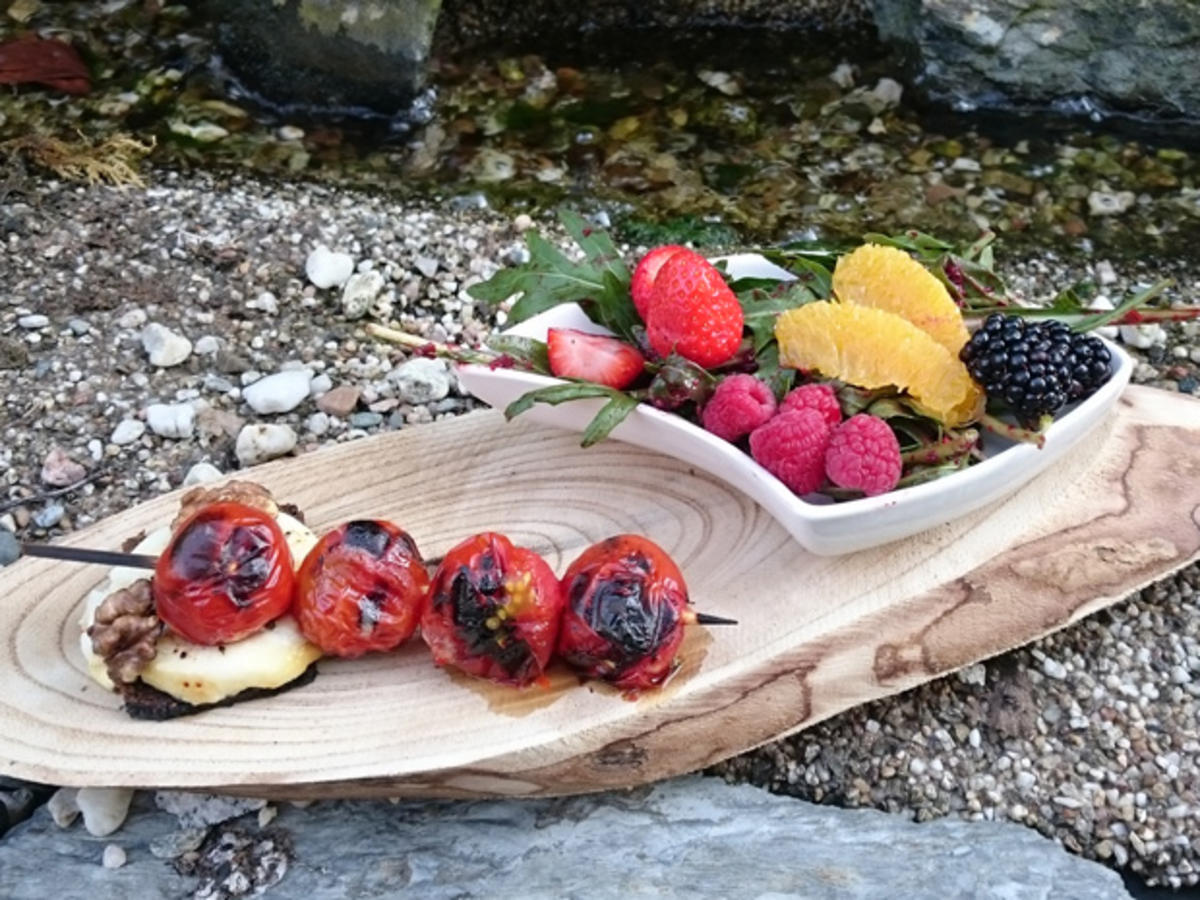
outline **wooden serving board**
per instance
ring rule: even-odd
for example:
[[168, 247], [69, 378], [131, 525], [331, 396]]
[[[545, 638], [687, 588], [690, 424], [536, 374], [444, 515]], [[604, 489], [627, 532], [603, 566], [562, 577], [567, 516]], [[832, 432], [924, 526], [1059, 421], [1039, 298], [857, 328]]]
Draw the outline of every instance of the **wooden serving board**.
[[[258, 467], [248, 474], [303, 509], [317, 531], [353, 517], [389, 517], [410, 531], [427, 557], [439, 555], [474, 531], [494, 528], [543, 553], [558, 573], [589, 543], [619, 532], [642, 532], [663, 545], [681, 564], [697, 609], [740, 619], [739, 627], [689, 631], [681, 669], [665, 689], [634, 703], [557, 673], [550, 687], [516, 691], [459, 678], [435, 668], [419, 638], [392, 654], [351, 661], [322, 661], [316, 682], [275, 697], [162, 723], [133, 721], [120, 711], [118, 699], [88, 679], [77, 644], [81, 599], [107, 573], [100, 568], [24, 558], [0, 574], [0, 773], [56, 784], [209, 787], [277, 797], [534, 795], [571, 793], [632, 785], [696, 769], [807, 726], [856, 704], [899, 692], [1067, 625], [1200, 557], [1200, 401], [1144, 388], [1130, 388], [1111, 417], [1076, 453], [997, 505], [911, 539], [857, 554], [829, 559], [809, 555], [761, 510], [732, 489], [672, 459], [611, 441], [582, 451], [577, 434], [505, 422], [490, 410]], [[115, 548], [130, 536], [170, 521], [178, 498], [167, 494], [70, 536], [66, 543]]]

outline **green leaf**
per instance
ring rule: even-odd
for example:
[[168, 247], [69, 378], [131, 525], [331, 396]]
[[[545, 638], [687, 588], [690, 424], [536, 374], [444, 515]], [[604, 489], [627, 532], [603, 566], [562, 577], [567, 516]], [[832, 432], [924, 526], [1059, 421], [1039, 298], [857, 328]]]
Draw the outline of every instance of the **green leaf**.
[[1119, 305], [1113, 310], [1081, 319], [1072, 325], [1073, 330], [1080, 333], [1090, 331], [1107, 325], [1111, 322], [1120, 320], [1128, 314], [1158, 295], [1174, 283], [1168, 279], [1163, 279], [1133, 296]]
[[550, 375], [547, 347], [545, 343], [531, 338], [500, 333], [492, 335], [486, 342], [487, 346], [499, 353], [506, 354], [524, 365], [527, 369], [542, 374]]
[[557, 213], [564, 227], [583, 251], [591, 264], [602, 271], [610, 273], [620, 285], [627, 290], [632, 278], [613, 241], [606, 232], [589, 224], [582, 216], [570, 209], [563, 208]]
[[642, 323], [631, 298], [627, 282], [623, 282], [610, 270], [605, 270], [602, 277], [603, 289], [583, 304], [588, 317], [628, 340], [636, 342], [635, 329], [641, 327]]
[[829, 267], [817, 257], [827, 259], [831, 266], [836, 257], [828, 253], [813, 253], [805, 251], [783, 250], [769, 250], [762, 253], [764, 257], [795, 275], [800, 285], [804, 286], [818, 299], [828, 299], [832, 294], [832, 275]]
[[797, 373], [793, 368], [782, 367], [779, 362], [779, 349], [777, 343], [771, 342], [757, 353], [758, 367], [755, 373], [758, 378], [768, 385], [778, 401], [782, 401], [784, 397], [791, 389]]
[[746, 327], [750, 329], [753, 336], [753, 347], [756, 354], [774, 339], [775, 323], [780, 313], [803, 305], [816, 299], [812, 291], [798, 282], [773, 282], [769, 291], [758, 286], [736, 294], [742, 307]]
[[628, 395], [617, 392], [611, 398], [593, 419], [584, 432], [581, 446], [587, 448], [608, 437], [612, 430], [624, 420], [638, 405], [638, 400]]
[[533, 390], [525, 393], [508, 405], [503, 412], [508, 421], [531, 408], [536, 403], [555, 405], [575, 400], [602, 397], [626, 396], [607, 386], [592, 383], [572, 381]]
[[589, 265], [573, 263], [544, 238], [531, 230], [525, 237], [531, 256], [530, 261], [521, 266], [501, 271], [487, 281], [471, 287], [468, 291], [472, 297], [487, 303], [496, 304], [519, 293], [521, 297], [509, 313], [510, 322], [519, 322], [561, 303], [578, 301], [594, 295], [605, 288], [600, 272]]

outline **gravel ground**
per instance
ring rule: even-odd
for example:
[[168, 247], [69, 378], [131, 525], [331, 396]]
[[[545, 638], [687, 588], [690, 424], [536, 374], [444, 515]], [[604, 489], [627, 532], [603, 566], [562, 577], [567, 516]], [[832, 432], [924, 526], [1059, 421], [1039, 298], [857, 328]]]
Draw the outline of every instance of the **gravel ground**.
[[[208, 462], [225, 471], [247, 461], [455, 415], [474, 406], [436, 366], [365, 341], [361, 320], [347, 319], [340, 290], [317, 290], [305, 276], [305, 261], [318, 243], [353, 258], [325, 260], [332, 267], [358, 261], [360, 291], [352, 305], [434, 339], [483, 336], [497, 322], [465, 296], [465, 287], [519, 256], [519, 222], [464, 200], [409, 207], [379, 195], [263, 183], [238, 177], [157, 172], [147, 192], [81, 188], [50, 181], [27, 183], [0, 208], [0, 491], [0, 559], [5, 529], [23, 537], [50, 538], [179, 485], [193, 464]], [[888, 700], [853, 710], [808, 731], [716, 767], [717, 773], [819, 801], [906, 811], [923, 820], [947, 814], [1016, 820], [1058, 837], [1073, 850], [1175, 887], [1200, 881], [1200, 570], [1194, 567], [1103, 614], [1020, 651]], [[1135, 338], [1146, 344], [1135, 380], [1192, 393], [1200, 354], [1200, 331], [1192, 326], [1169, 326]], [[1010, 281], [1029, 296], [1042, 296], [1086, 273], [1081, 265], [1050, 256], [1011, 263]], [[1152, 275], [1145, 262], [1124, 270], [1099, 261], [1091, 272], [1114, 300]], [[1200, 268], [1165, 267], [1189, 295], [1198, 283]], [[283, 426], [256, 439], [238, 435], [260, 423]], [[88, 483], [67, 493], [58, 488], [82, 478]]]

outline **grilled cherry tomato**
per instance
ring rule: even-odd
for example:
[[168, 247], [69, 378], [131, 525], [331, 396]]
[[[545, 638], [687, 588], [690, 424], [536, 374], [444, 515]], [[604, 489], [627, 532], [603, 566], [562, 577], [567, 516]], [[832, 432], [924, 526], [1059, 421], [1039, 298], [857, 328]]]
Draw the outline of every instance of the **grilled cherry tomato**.
[[609, 681], [631, 694], [663, 684], [674, 669], [676, 653], [683, 638], [683, 624], [695, 619], [688, 609], [688, 592], [679, 568], [661, 548], [642, 536], [624, 533], [591, 546], [569, 566], [561, 581], [566, 604], [557, 650], [566, 663], [588, 677]]
[[472, 536], [448, 552], [435, 573], [421, 621], [421, 632], [437, 664], [453, 666], [468, 674], [506, 684], [527, 685], [542, 676], [555, 647], [563, 605], [560, 586], [548, 564], [532, 550], [515, 547], [506, 536], [489, 532]]
[[379, 520], [350, 521], [322, 537], [305, 558], [298, 571], [294, 613], [304, 637], [328, 654], [344, 657], [355, 657], [371, 651], [388, 651], [409, 638], [415, 631], [430, 580], [414, 541], [406, 532], [390, 522]]
[[292, 603], [294, 583], [292, 559], [283, 533], [272, 516], [261, 510], [230, 501], [203, 506], [177, 529], [169, 545], [159, 558], [152, 583], [157, 615], [173, 630], [193, 643], [208, 645], [231, 643], [248, 636], [288, 611]]

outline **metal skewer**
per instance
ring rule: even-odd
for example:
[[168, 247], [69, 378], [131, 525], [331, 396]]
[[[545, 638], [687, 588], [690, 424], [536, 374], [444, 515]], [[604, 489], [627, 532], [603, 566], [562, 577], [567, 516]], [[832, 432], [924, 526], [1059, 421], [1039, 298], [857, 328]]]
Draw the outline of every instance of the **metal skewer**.
[[84, 563], [154, 569], [159, 561], [157, 556], [62, 546], [57, 545], [23, 542], [21, 546], [23, 555]]

